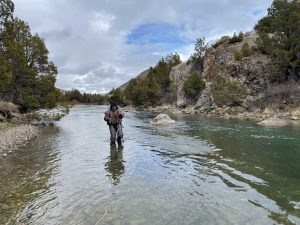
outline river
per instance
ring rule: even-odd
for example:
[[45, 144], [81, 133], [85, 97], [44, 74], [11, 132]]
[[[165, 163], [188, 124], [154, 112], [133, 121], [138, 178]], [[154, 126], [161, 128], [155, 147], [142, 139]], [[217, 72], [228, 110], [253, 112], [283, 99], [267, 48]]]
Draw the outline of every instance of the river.
[[150, 126], [148, 121], [156, 115], [145, 112], [126, 113], [123, 123], [125, 136], [123, 146], [110, 146], [108, 127], [103, 120], [103, 114], [107, 107], [101, 106], [94, 106], [85, 108], [71, 109], [70, 114], [57, 123], [55, 127], [44, 128], [40, 136], [14, 154], [0, 161], [0, 224], [67, 225], [93, 225], [97, 224], [124, 225], [146, 225], [169, 224], [175, 225], [256, 224], [300, 224], [300, 127], [288, 126], [281, 128], [269, 128], [261, 127], [251, 120], [245, 120], [210, 118], [191, 115], [172, 116], [178, 121], [174, 125], [159, 127]]

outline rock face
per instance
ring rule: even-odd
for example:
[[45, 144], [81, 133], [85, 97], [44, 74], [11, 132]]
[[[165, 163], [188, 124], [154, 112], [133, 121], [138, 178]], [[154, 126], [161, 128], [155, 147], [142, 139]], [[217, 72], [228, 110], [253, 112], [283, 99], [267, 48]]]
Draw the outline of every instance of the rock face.
[[[224, 43], [216, 48], [209, 48], [206, 52], [204, 59], [203, 70], [201, 76], [206, 85], [195, 105], [195, 110], [201, 113], [204, 112], [208, 113], [218, 107], [226, 107], [229, 105], [217, 105], [215, 99], [213, 92], [213, 85], [217, 77], [218, 77], [224, 80], [229, 80], [237, 85], [248, 94], [241, 100], [243, 101], [240, 105], [250, 111], [255, 111], [254, 105], [252, 103], [256, 101], [261, 97], [260, 94], [265, 90], [268, 85], [267, 72], [271, 62], [268, 56], [260, 53], [256, 48], [256, 43], [258, 36], [254, 31], [246, 33], [242, 42], [234, 43], [235, 44]], [[173, 68], [169, 76], [173, 86], [177, 88], [176, 106], [181, 108], [193, 104], [185, 95], [183, 88], [183, 84], [192, 72], [193, 69], [191, 64], [181, 63], [181, 64]], [[252, 49], [251, 55], [244, 57], [238, 62], [234, 57], [234, 53], [241, 50], [242, 47], [246, 42]]]
[[[257, 101], [260, 97], [260, 93], [264, 91], [268, 85], [268, 72], [267, 68], [269, 68], [271, 61], [268, 56], [260, 53], [256, 48], [256, 42], [258, 35], [254, 32], [250, 32], [245, 34], [244, 40], [241, 42], [230, 44], [226, 43], [222, 44], [215, 49], [211, 48], [207, 50], [204, 60], [204, 66], [202, 74], [202, 77], [206, 84], [205, 90], [201, 94], [200, 98], [199, 98], [195, 107], [200, 112], [209, 112], [217, 107], [213, 93], [213, 84], [216, 80], [217, 77], [236, 83], [240, 87], [247, 92], [247, 94], [242, 101], [241, 106], [250, 111], [255, 111], [253, 102]], [[238, 62], [234, 57], [234, 53], [241, 50], [242, 46], [247, 42], [252, 49], [252, 53], [248, 56], [243, 58]]]
[[166, 114], [160, 114], [152, 120], [150, 122], [151, 125], [167, 125], [175, 123], [176, 121], [172, 119]]
[[192, 69], [192, 65], [191, 64], [187, 65], [186, 63], [181, 63], [173, 68], [170, 73], [170, 79], [172, 83], [177, 89], [177, 93], [176, 106], [181, 107], [183, 107], [187, 105], [188, 103], [188, 99], [187, 99], [183, 90], [183, 85], [186, 80], [191, 73]]
[[[270, 69], [273, 63], [270, 56], [261, 53], [257, 45], [259, 36], [253, 31], [245, 34], [241, 42], [231, 43], [229, 37], [214, 47], [210, 47], [206, 52], [203, 60], [203, 68], [196, 71], [194, 63], [182, 63], [172, 68], [169, 76], [171, 83], [169, 93], [171, 97], [166, 101], [160, 104], [168, 104], [173, 107], [178, 111], [185, 113], [203, 113], [214, 114], [222, 116], [227, 114], [231, 116], [235, 115], [250, 114], [256, 115], [260, 114], [270, 116], [263, 112], [265, 109], [270, 108], [275, 109], [276, 113], [283, 112], [288, 110], [292, 112], [292, 119], [300, 119], [300, 111], [299, 104], [300, 88], [298, 83], [293, 86], [295, 90], [291, 90], [288, 85], [282, 87], [271, 82]], [[205, 84], [204, 90], [196, 91], [193, 97], [195, 99], [189, 99], [185, 94], [183, 89], [184, 83], [193, 72], [200, 76]], [[137, 77], [146, 76], [150, 73], [146, 70]], [[287, 96], [289, 96], [290, 102], [286, 101]], [[296, 109], [294, 112], [290, 110]]]
[[206, 87], [202, 93], [196, 104], [195, 109], [202, 113], [203, 112], [209, 112], [216, 108], [217, 107], [214, 101], [214, 99], [211, 88], [211, 83], [207, 82], [206, 85]]

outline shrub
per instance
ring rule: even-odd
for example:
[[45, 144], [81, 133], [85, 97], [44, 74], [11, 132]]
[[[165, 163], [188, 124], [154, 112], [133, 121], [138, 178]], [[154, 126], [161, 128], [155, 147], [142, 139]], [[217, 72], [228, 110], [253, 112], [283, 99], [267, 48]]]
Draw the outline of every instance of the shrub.
[[253, 51], [248, 43], [244, 43], [242, 46], [240, 51], [236, 51], [234, 52], [234, 56], [235, 60], [240, 61], [241, 61], [243, 57], [247, 57], [250, 56]]
[[205, 84], [201, 78], [201, 77], [196, 74], [197, 73], [192, 73], [184, 83], [183, 88], [183, 89], [185, 93], [188, 98], [195, 99], [200, 92], [205, 88]]
[[235, 51], [234, 53], [234, 57], [236, 61], [241, 61], [242, 59], [243, 58], [241, 53], [239, 52], [241, 51]]
[[19, 110], [19, 106], [14, 104], [10, 102], [2, 101], [0, 101], [0, 111], [9, 111], [15, 113], [17, 113]]
[[247, 57], [250, 56], [251, 52], [252, 54], [252, 49], [251, 49], [249, 44], [248, 43], [244, 43], [241, 49], [241, 54], [243, 57]]
[[50, 107], [50, 109], [55, 107], [57, 103], [57, 95], [53, 92], [49, 94], [48, 95], [45, 99], [45, 104], [49, 109]]
[[32, 95], [27, 95], [23, 97], [23, 102], [21, 99], [21, 104], [25, 110], [25, 111], [29, 111], [33, 109], [36, 109], [40, 107], [40, 104], [36, 96]]
[[243, 99], [245, 98], [247, 93], [247, 89], [245, 87], [241, 87], [238, 83], [238, 82], [223, 78], [218, 76], [215, 79], [212, 90], [216, 103], [220, 106], [224, 105], [229, 106], [237, 106], [241, 104]]
[[214, 48], [216, 48], [225, 43], [229, 41], [230, 37], [226, 36], [222, 36], [224, 37], [220, 37], [222, 38], [220, 39], [213, 45], [211, 46]]
[[231, 44], [241, 42], [243, 41], [244, 35], [241, 31], [238, 36], [237, 34], [236, 36], [236, 33], [234, 33], [233, 37], [229, 39], [229, 43]]
[[277, 84], [277, 85], [268, 86], [262, 93], [262, 98], [260, 98], [255, 102], [255, 106], [261, 108], [265, 108], [267, 107], [275, 110], [275, 111], [284, 109], [287, 107], [291, 107], [291, 106], [295, 107], [299, 106], [300, 102], [300, 89], [298, 85], [300, 84], [296, 83], [290, 83], [286, 82], [286, 83]]

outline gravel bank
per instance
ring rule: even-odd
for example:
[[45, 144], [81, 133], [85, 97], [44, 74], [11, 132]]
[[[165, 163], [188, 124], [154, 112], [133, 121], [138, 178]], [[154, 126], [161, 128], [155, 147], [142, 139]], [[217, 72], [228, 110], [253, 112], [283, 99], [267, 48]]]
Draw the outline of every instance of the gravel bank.
[[0, 131], [0, 158], [6, 157], [9, 154], [11, 154], [20, 147], [24, 145], [30, 140], [34, 138], [38, 135], [39, 131], [39, 128], [29, 125], [20, 125], [20, 126], [9, 128], [2, 131]]

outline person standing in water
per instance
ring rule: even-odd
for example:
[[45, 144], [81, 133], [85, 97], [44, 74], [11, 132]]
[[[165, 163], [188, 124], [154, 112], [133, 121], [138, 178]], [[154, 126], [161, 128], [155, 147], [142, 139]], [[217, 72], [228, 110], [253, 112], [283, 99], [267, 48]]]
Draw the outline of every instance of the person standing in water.
[[118, 144], [122, 144], [123, 135], [122, 126], [122, 120], [124, 116], [124, 114], [122, 110], [120, 110], [116, 102], [111, 102], [110, 109], [105, 112], [105, 116], [104, 119], [109, 127], [111, 137], [110, 135], [110, 138], [111, 144], [115, 144], [115, 143], [117, 139]]

